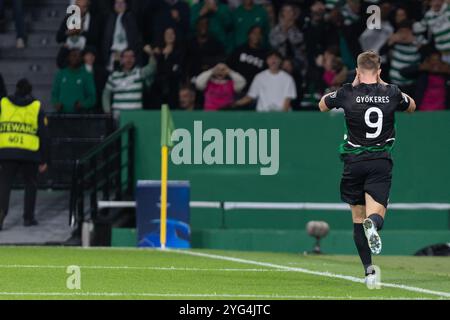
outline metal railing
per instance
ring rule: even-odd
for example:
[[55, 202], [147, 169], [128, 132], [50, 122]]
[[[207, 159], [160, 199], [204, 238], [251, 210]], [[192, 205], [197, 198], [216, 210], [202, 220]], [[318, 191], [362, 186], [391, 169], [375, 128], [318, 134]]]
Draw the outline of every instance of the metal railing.
[[134, 129], [134, 125], [130, 123], [126, 125], [106, 138], [100, 145], [96, 146], [75, 162], [73, 173], [70, 201], [70, 225], [76, 227], [79, 231], [83, 222], [87, 220], [96, 221], [98, 217], [98, 199], [119, 201], [125, 198], [130, 197], [134, 194], [134, 137], [135, 133]]
[[[113, 119], [111, 115], [95, 114], [47, 114], [50, 156], [49, 169], [46, 173], [38, 175], [38, 188], [45, 190], [70, 190], [72, 185], [73, 170], [75, 162], [87, 152], [104, 141], [107, 137], [113, 133]], [[24, 189], [24, 183], [20, 176], [14, 185], [14, 189]]]

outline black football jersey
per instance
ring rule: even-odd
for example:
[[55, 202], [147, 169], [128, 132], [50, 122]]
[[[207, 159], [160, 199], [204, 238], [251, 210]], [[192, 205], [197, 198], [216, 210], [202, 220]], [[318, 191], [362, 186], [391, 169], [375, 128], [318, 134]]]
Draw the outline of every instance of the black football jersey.
[[341, 108], [345, 111], [345, 116], [347, 132], [344, 138], [344, 143], [340, 146], [340, 151], [344, 160], [352, 161], [369, 159], [386, 158], [390, 158], [390, 153], [395, 142], [395, 111], [406, 111], [410, 104], [409, 98], [401, 92], [399, 88], [395, 85], [369, 84], [361, 84], [355, 87], [350, 84], [345, 84], [343, 87], [325, 98], [325, 102], [328, 108]]

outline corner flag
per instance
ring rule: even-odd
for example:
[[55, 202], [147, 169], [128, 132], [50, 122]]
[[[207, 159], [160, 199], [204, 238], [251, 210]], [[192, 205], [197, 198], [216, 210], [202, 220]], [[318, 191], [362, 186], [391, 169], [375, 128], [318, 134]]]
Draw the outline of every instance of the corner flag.
[[171, 136], [173, 131], [175, 130], [173, 120], [168, 105], [163, 105], [162, 107], [161, 120], [161, 147], [162, 147], [166, 146], [170, 148], [173, 147], [173, 143], [171, 140]]
[[161, 200], [160, 199], [161, 205], [160, 232], [160, 236], [161, 250], [166, 248], [167, 213], [167, 194], [168, 172], [168, 162], [169, 148], [173, 147], [173, 143], [171, 139], [172, 132], [174, 131], [174, 125], [172, 117], [168, 105], [163, 105], [161, 113], [161, 145], [162, 149], [161, 154]]

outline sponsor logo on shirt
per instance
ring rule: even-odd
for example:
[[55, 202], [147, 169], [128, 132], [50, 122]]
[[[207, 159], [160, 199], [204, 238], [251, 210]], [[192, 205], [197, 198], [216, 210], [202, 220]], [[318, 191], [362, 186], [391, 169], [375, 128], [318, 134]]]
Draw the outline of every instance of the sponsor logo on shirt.
[[261, 59], [252, 55], [250, 55], [246, 53], [241, 53], [239, 60], [242, 63], [247, 63], [255, 66], [259, 68], [263, 68], [264, 64], [264, 61]]

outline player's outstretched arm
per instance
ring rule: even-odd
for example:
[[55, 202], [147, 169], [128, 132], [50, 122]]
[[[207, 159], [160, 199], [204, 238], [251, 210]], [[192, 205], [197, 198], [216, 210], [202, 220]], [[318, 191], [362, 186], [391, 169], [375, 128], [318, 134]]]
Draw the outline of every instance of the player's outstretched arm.
[[336, 92], [332, 92], [328, 94], [327, 94], [324, 96], [322, 98], [319, 103], [319, 108], [321, 112], [329, 112], [330, 110], [326, 104], [325, 99], [332, 94]]
[[415, 100], [408, 95], [404, 93], [401, 93], [408, 98], [409, 102], [409, 106], [405, 111], [405, 112], [410, 113], [411, 113], [415, 112], [416, 108], [416, 105]]

